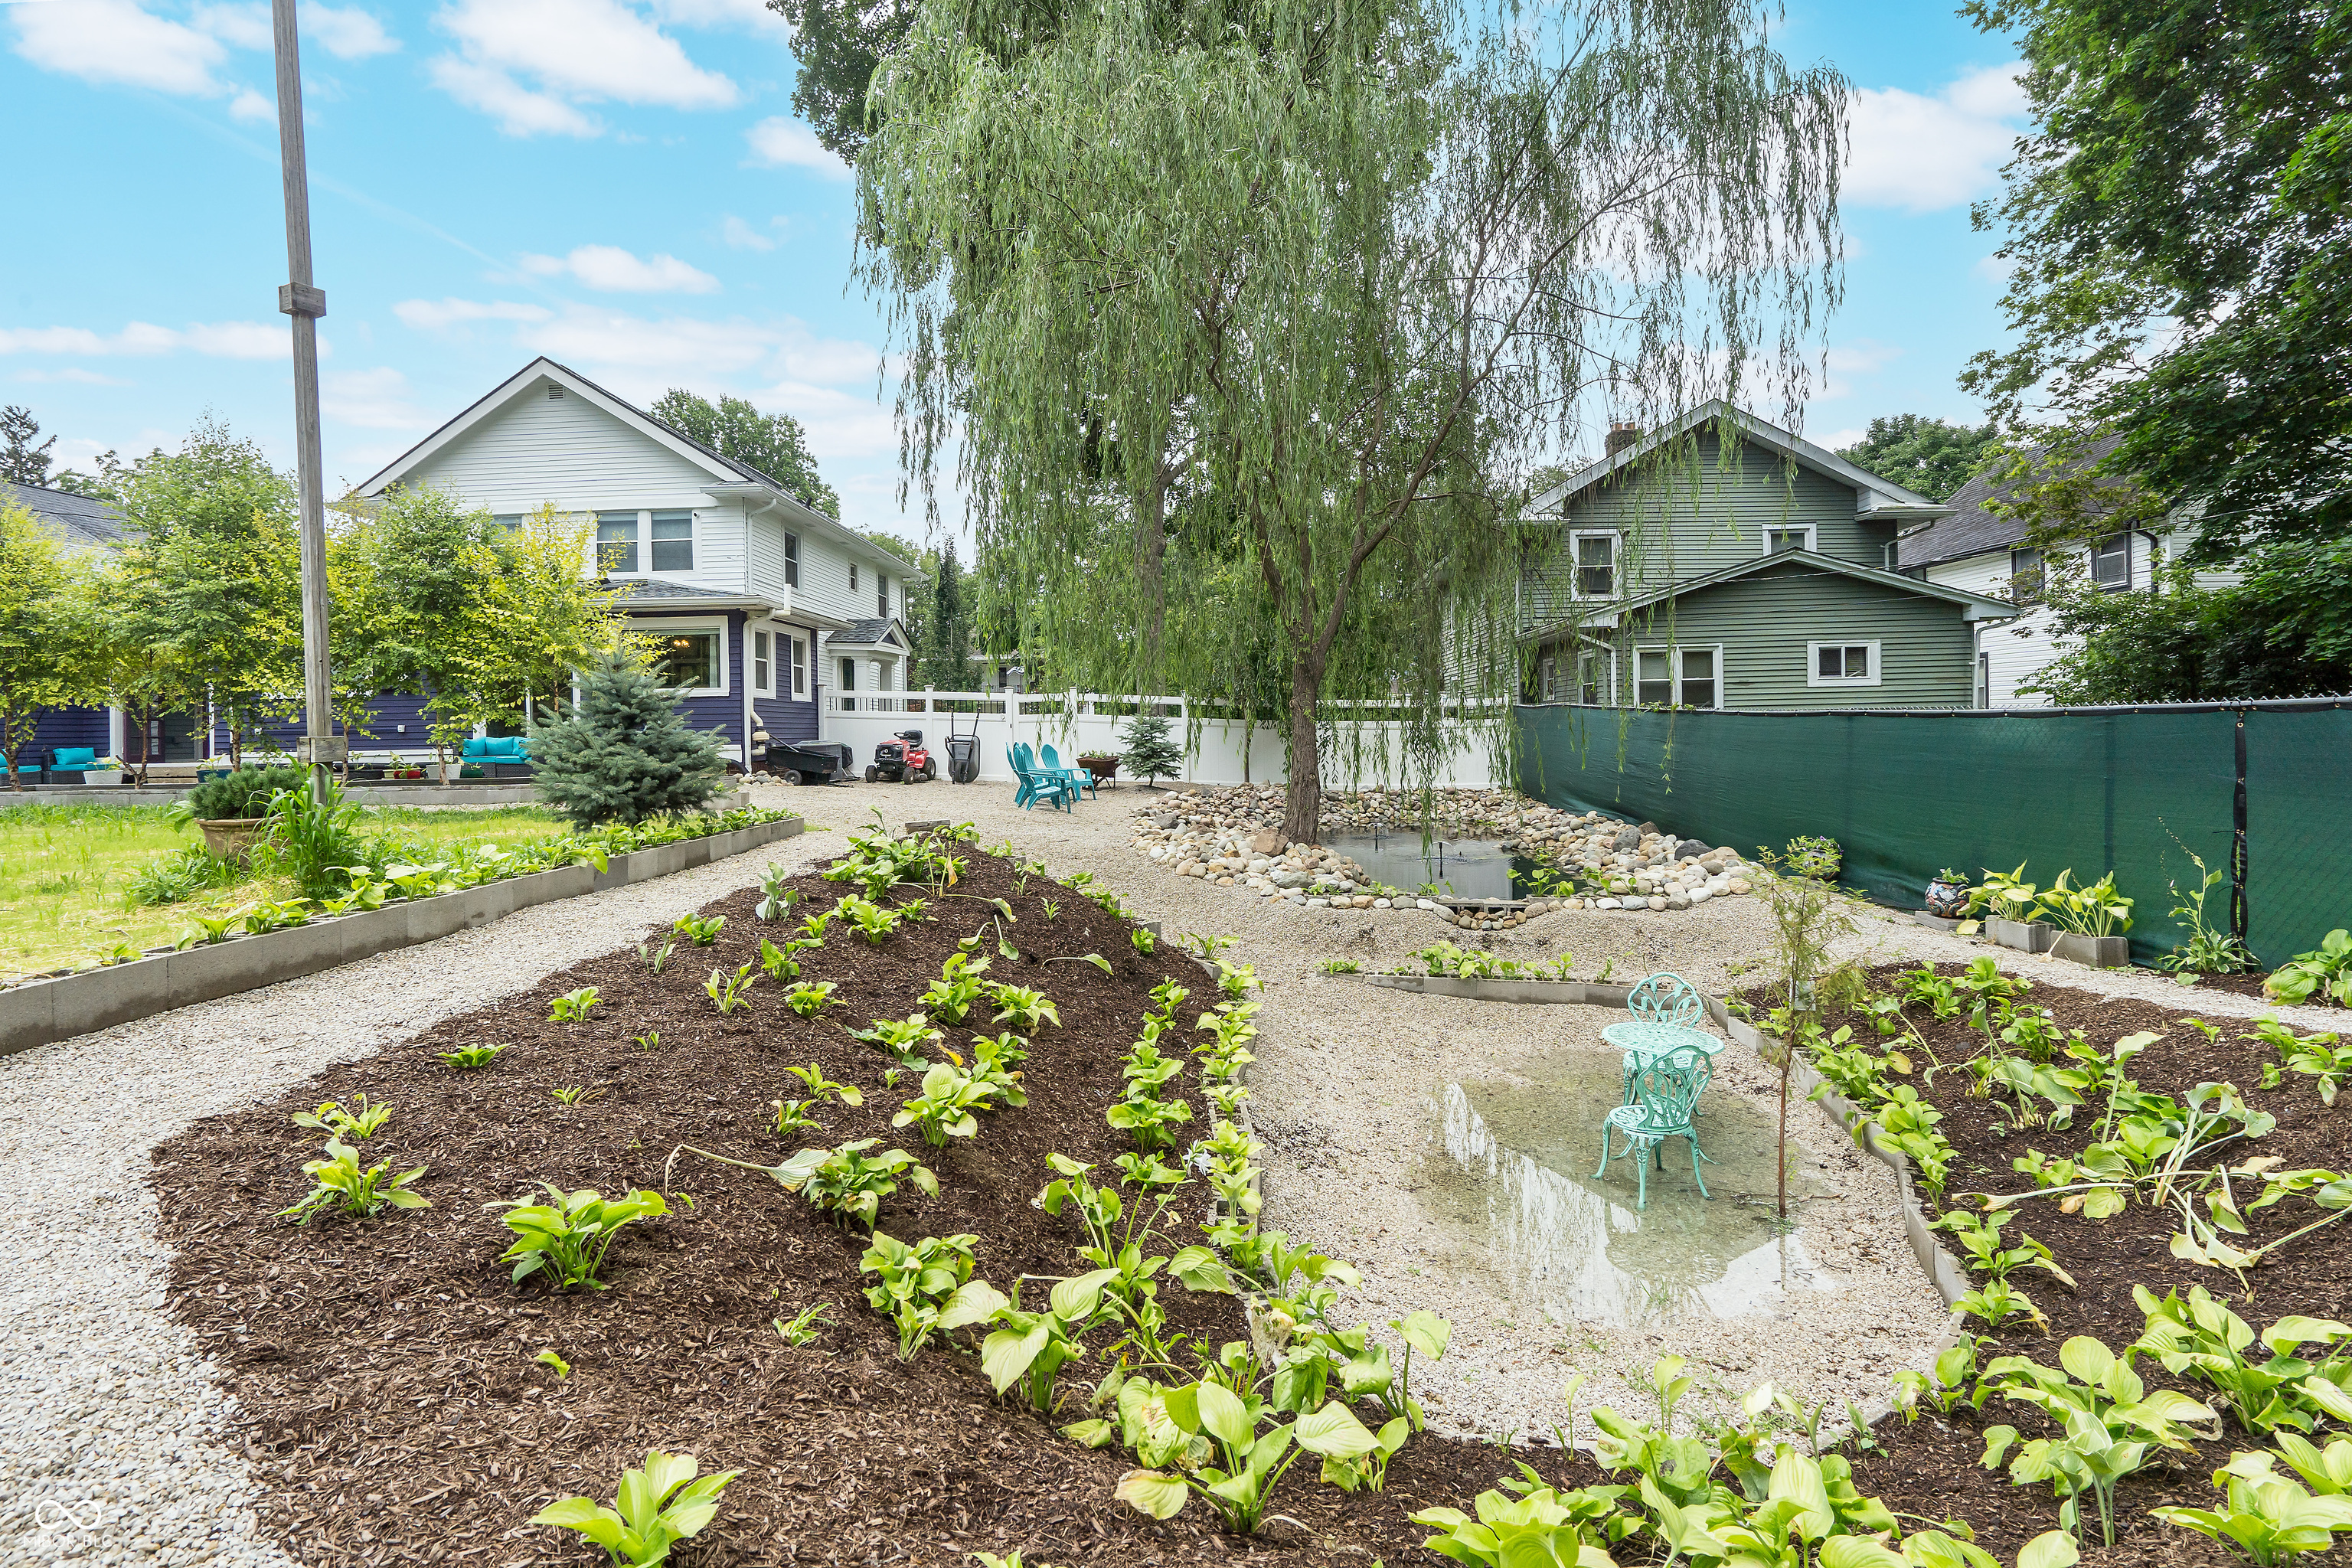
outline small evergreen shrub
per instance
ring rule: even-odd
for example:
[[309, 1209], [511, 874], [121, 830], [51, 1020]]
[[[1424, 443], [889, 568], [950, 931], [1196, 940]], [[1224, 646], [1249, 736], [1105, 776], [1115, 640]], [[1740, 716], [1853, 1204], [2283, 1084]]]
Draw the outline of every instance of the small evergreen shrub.
[[581, 827], [615, 821], [632, 826], [657, 815], [701, 808], [717, 794], [724, 778], [725, 762], [715, 739], [688, 728], [676, 708], [674, 695], [636, 662], [615, 651], [583, 674], [580, 698], [562, 721], [532, 731], [530, 749], [539, 795]]
[[1125, 749], [1120, 761], [1130, 775], [1146, 777], [1148, 784], [1156, 784], [1157, 776], [1174, 776], [1181, 770], [1182, 750], [1169, 735], [1169, 722], [1165, 718], [1139, 711], [1130, 721], [1121, 740]]
[[307, 790], [309, 769], [297, 765], [247, 767], [197, 784], [185, 799], [188, 811], [195, 819], [258, 819], [266, 815], [272, 797], [280, 790]]

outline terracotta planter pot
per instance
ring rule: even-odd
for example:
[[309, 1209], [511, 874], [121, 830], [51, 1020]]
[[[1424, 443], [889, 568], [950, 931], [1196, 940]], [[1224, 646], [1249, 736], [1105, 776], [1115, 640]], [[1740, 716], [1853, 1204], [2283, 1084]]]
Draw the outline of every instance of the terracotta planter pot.
[[2030, 953], [2037, 953], [2049, 951], [2057, 933], [2053, 927], [2043, 922], [2015, 921], [1993, 917], [1986, 921], [1987, 932], [1995, 943]]
[[242, 857], [247, 852], [267, 818], [244, 819], [197, 819], [195, 824], [203, 833], [208, 851], [216, 858], [226, 859]]
[[2050, 948], [2055, 957], [2097, 968], [2121, 968], [2129, 966], [2129, 939], [2121, 935], [2093, 936], [2062, 933], [2056, 936]]

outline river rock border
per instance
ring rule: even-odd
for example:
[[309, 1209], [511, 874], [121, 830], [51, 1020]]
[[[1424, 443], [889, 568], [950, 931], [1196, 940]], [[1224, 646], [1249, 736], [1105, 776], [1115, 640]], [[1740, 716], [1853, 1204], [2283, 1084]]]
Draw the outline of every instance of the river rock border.
[[[1964, 1267], [1936, 1240], [1916, 1191], [1910, 1162], [1900, 1151], [1879, 1141], [1877, 1126], [1824, 1080], [1801, 1056], [1792, 1066], [1789, 1083], [1792, 1094], [1818, 1102], [1864, 1150], [1892, 1167], [1897, 1178], [1906, 1233], [1922, 1271], [1948, 1307], [1972, 1288]], [[1631, 987], [1576, 981], [1367, 974], [1359, 977], [1370, 984], [1428, 994], [1512, 1003], [1576, 1004], [1624, 1006]], [[1729, 1013], [1722, 1000], [1702, 994], [1708, 1017], [1730, 1037], [1777, 1068], [1787, 1047], [1782, 1041]]]
[[612, 856], [604, 871], [580, 864], [495, 881], [463, 890], [309, 922], [302, 926], [176, 951], [109, 967], [31, 982], [0, 993], [0, 1057], [172, 1010], [289, 980], [489, 923], [517, 910], [677, 873], [804, 832], [804, 821], [793, 817]]

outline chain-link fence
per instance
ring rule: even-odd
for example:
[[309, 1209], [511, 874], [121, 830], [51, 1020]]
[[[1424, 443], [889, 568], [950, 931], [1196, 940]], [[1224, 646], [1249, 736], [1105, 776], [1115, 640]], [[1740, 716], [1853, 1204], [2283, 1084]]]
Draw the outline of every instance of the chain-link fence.
[[2209, 925], [2240, 932], [2267, 966], [2315, 946], [2331, 928], [2352, 925], [2352, 697], [2275, 702], [2132, 708], [1757, 712], [1665, 711], [1548, 705], [1519, 709], [1521, 788], [1555, 805], [1601, 810], [1751, 853], [1803, 834], [1833, 837], [1844, 850], [1843, 881], [1896, 909], [1920, 909], [1926, 882], [1946, 866], [1969, 878], [2025, 864], [2025, 878], [2044, 887], [2069, 868], [2077, 885], [2114, 869], [2120, 890], [2134, 899], [2133, 958], [2151, 963], [2184, 940], [2168, 887], [2199, 884], [2192, 854], [2223, 875], [2206, 908]]

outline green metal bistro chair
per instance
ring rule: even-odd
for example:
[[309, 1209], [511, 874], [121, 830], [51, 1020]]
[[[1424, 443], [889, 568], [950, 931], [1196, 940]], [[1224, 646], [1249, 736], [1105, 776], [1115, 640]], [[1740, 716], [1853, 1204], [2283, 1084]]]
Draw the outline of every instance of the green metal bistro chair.
[[1616, 1135], [1622, 1134], [1628, 1146], [1615, 1156], [1631, 1155], [1636, 1163], [1638, 1181], [1637, 1208], [1646, 1208], [1646, 1178], [1652, 1159], [1663, 1171], [1663, 1144], [1668, 1138], [1682, 1137], [1689, 1145], [1694, 1174], [1703, 1197], [1711, 1198], [1699, 1168], [1702, 1162], [1714, 1163], [1699, 1147], [1694, 1122], [1697, 1101], [1712, 1073], [1707, 1055], [1693, 1045], [1644, 1059], [1633, 1074], [1629, 1102], [1612, 1110], [1604, 1121], [1602, 1160], [1594, 1179], [1604, 1177]]

